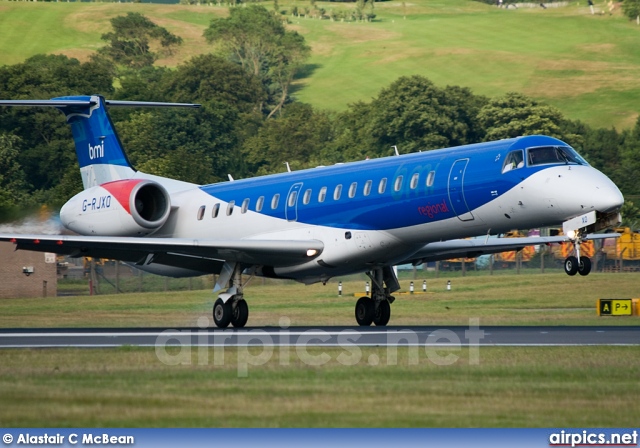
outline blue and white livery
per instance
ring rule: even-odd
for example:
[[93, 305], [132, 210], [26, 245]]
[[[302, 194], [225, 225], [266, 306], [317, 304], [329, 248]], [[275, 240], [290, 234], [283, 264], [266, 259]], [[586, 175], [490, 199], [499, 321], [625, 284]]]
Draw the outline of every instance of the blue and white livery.
[[[359, 325], [387, 325], [394, 293], [400, 287], [391, 266], [508, 251], [534, 244], [573, 241], [576, 253], [564, 262], [569, 275], [590, 273], [590, 259], [580, 256], [580, 242], [601, 236], [592, 233], [618, 224], [623, 197], [612, 181], [585, 161], [565, 142], [546, 136], [530, 136], [311, 169], [201, 186], [142, 173], [129, 163], [105, 107], [109, 106], [198, 107], [192, 104], [150, 103], [109, 101], [97, 95], [55, 98], [41, 101], [0, 101], [0, 105], [55, 107], [64, 113], [72, 129], [85, 190], [65, 203], [60, 214], [64, 226], [83, 236], [0, 235], [0, 240], [14, 241], [20, 249], [125, 260], [143, 270], [169, 276], [190, 276], [215, 273], [220, 275], [215, 291], [229, 287], [218, 295], [213, 311], [215, 325], [243, 327], [249, 318], [241, 278], [243, 274], [292, 279], [308, 284], [348, 274], [366, 272], [372, 280], [371, 297], [359, 298], [354, 311]], [[564, 225], [565, 237], [488, 239], [489, 235], [516, 229]], [[464, 239], [485, 234], [485, 239]]]

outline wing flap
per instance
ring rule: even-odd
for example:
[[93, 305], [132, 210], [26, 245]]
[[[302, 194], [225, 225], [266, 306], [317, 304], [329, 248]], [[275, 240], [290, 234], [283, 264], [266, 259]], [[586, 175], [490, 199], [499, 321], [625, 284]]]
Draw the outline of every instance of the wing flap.
[[50, 252], [78, 257], [87, 256], [120, 260], [135, 263], [144, 263], [154, 262], [171, 266], [191, 268], [205, 272], [217, 272], [208, 270], [218, 268], [225, 261], [237, 262], [242, 264], [281, 267], [290, 266], [312, 260], [322, 253], [324, 245], [318, 240], [222, 240], [171, 238], [86, 237], [82, 236], [0, 234], [0, 241], [9, 241], [16, 244], [17, 249], [45, 252]]

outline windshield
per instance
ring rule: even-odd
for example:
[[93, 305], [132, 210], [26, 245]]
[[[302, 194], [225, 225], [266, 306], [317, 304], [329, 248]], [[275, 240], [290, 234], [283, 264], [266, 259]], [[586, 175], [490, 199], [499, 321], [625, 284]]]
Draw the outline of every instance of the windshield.
[[589, 164], [570, 147], [552, 146], [547, 147], [530, 148], [527, 150], [528, 156], [528, 165], [532, 166], [546, 164], [568, 164], [587, 165]]

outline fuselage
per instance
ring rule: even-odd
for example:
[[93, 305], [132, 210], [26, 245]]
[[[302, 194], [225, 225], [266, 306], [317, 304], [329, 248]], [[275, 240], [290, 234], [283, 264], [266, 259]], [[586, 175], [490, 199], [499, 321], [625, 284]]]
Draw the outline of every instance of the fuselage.
[[63, 113], [72, 129], [84, 190], [69, 200], [59, 212], [63, 225], [80, 235], [64, 236], [4, 234], [0, 240], [14, 242], [16, 248], [122, 260], [146, 271], [174, 277], [218, 273], [214, 292], [221, 291], [212, 307], [214, 323], [219, 327], [244, 327], [249, 315], [242, 276], [247, 273], [311, 283], [364, 270], [372, 281], [370, 295], [357, 299], [354, 316], [359, 325], [388, 325], [394, 293], [401, 287], [391, 266], [519, 249], [532, 243], [532, 238], [472, 241], [463, 238], [562, 224], [566, 237], [546, 237], [544, 242], [571, 242], [575, 253], [564, 260], [567, 275], [589, 275], [592, 261], [580, 255], [580, 242], [601, 236], [589, 234], [619, 224], [623, 197], [615, 185], [562, 141], [547, 136], [530, 136], [336, 165], [202, 186], [138, 172], [129, 161], [105, 107], [195, 107], [199, 105], [106, 100], [99, 95], [54, 98], [50, 100], [0, 100], [3, 106], [54, 107]]
[[605, 175], [589, 165], [563, 141], [543, 136], [528, 136], [513, 139], [342, 164], [189, 188], [167, 184], [174, 209], [166, 224], [153, 236], [225, 239], [316, 239], [322, 241], [325, 248], [320, 258], [301, 265], [264, 270], [262, 274], [297, 279], [305, 282], [324, 281], [330, 277], [368, 270], [373, 266], [401, 263], [426, 244], [431, 242], [507, 231], [513, 229], [558, 225], [567, 220], [590, 211], [605, 212], [619, 208], [623, 201], [620, 191]]

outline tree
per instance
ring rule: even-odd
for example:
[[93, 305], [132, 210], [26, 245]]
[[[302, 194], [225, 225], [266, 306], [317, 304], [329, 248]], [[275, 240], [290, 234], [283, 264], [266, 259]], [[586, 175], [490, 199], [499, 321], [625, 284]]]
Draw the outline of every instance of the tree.
[[235, 138], [234, 125], [237, 121], [237, 115], [221, 102], [211, 109], [207, 105], [196, 111], [167, 109], [150, 111], [146, 110], [134, 112], [128, 120], [117, 123], [118, 131], [130, 159], [135, 168], [148, 173], [200, 184], [204, 184], [223, 180], [233, 164]]
[[[163, 87], [163, 84], [167, 78], [172, 77], [171, 70], [165, 67], [146, 66], [140, 69], [126, 71], [126, 73], [121, 73], [118, 79], [120, 84], [119, 88], [115, 93], [115, 98], [120, 100], [141, 101], [168, 101], [168, 96]], [[112, 113], [123, 110], [130, 111], [134, 109], [124, 108], [112, 111]]]
[[182, 43], [182, 38], [171, 33], [164, 28], [159, 26], [141, 14], [128, 12], [126, 16], [118, 16], [110, 20], [113, 31], [102, 35], [101, 39], [109, 43], [97, 51], [98, 53], [107, 56], [117, 63], [129, 67], [139, 68], [152, 65], [158, 58], [158, 53], [151, 51], [152, 42], [158, 43], [163, 51], [170, 55], [174, 47]]
[[640, 209], [631, 201], [625, 201], [621, 209], [622, 222], [621, 224], [626, 227], [630, 227], [631, 229], [636, 230], [640, 228]]
[[[155, 93], [154, 99], [160, 101], [201, 103], [203, 107], [197, 110], [173, 109], [151, 109], [122, 113], [118, 111], [118, 130], [130, 159], [137, 169], [150, 173], [197, 183], [208, 183], [225, 179], [230, 172], [239, 177], [246, 173], [243, 160], [234, 151], [248, 135], [253, 135], [262, 116], [258, 106], [267, 98], [264, 88], [258, 79], [244, 71], [240, 66], [215, 55], [208, 54], [195, 57], [175, 70], [162, 70], [147, 68], [125, 78], [123, 93], [135, 95]], [[138, 98], [121, 97], [126, 100]]]
[[609, 129], [601, 129], [587, 130], [584, 134], [584, 143], [580, 149], [580, 152], [591, 165], [600, 170], [613, 180], [618, 186], [621, 181], [620, 177], [621, 153], [621, 148], [624, 143], [624, 136], [619, 133], [613, 128]]
[[258, 78], [247, 73], [235, 64], [218, 56], [210, 54], [197, 56], [193, 58], [162, 79], [162, 84], [160, 88], [171, 101], [192, 102], [223, 102], [234, 107], [240, 112], [248, 113], [259, 110], [260, 106], [267, 98], [267, 94], [263, 86]]
[[625, 195], [636, 195], [640, 194], [640, 185], [637, 180], [638, 174], [638, 170], [640, 170], [640, 116], [633, 129], [622, 132], [619, 140], [620, 144], [619, 148], [620, 162], [614, 179]]
[[360, 101], [349, 105], [348, 109], [338, 115], [334, 121], [335, 131], [335, 138], [332, 144], [323, 150], [328, 161], [335, 163], [356, 160], [362, 160], [368, 157], [372, 158], [381, 156], [388, 155], [388, 145], [382, 145], [373, 135], [371, 115], [372, 117], [372, 108], [370, 103], [365, 103]]
[[563, 139], [563, 134], [561, 126], [565, 120], [562, 114], [557, 108], [542, 104], [520, 93], [511, 92], [503, 96], [492, 99], [478, 112], [478, 119], [486, 132], [485, 141], [489, 141], [526, 135], [543, 134]]
[[280, 111], [287, 100], [289, 87], [296, 73], [311, 52], [303, 37], [296, 32], [286, 30], [280, 18], [272, 14], [262, 6], [253, 5], [242, 8], [231, 8], [229, 17], [213, 19], [209, 27], [203, 34], [209, 43], [220, 45], [233, 61], [239, 64], [249, 73], [260, 79], [269, 95], [266, 105], [266, 111], [269, 117]]
[[310, 105], [299, 103], [293, 103], [286, 108], [282, 115], [275, 119], [266, 121], [256, 135], [247, 139], [242, 148], [242, 153], [247, 162], [252, 173], [260, 175], [285, 171], [285, 161], [294, 169], [307, 168], [325, 163], [323, 156], [323, 150], [333, 138], [333, 124], [329, 115], [325, 112], [315, 111]]
[[624, 14], [631, 20], [635, 20], [640, 26], [640, 0], [625, 0], [622, 4], [622, 9]]
[[404, 153], [464, 144], [473, 142], [481, 132], [475, 117], [478, 110], [485, 100], [481, 97], [474, 96], [469, 89], [457, 87], [440, 88], [425, 77], [415, 75], [409, 77], [403, 76], [386, 88], [371, 103], [370, 129], [373, 137], [388, 149], [391, 145], [398, 145]]
[[0, 221], [4, 221], [11, 217], [15, 208], [23, 206], [28, 202], [28, 186], [24, 172], [18, 161], [20, 138], [12, 134], [2, 133], [0, 136]]
[[[35, 190], [51, 190], [63, 182], [67, 182], [68, 188], [53, 191], [46, 199], [58, 204], [69, 198], [65, 195], [73, 185], [81, 185], [79, 171], [71, 132], [62, 115], [53, 108], [0, 108], [0, 132], [12, 133], [21, 138], [21, 150], [17, 157], [18, 162], [26, 174], [26, 182]], [[28, 59], [22, 63], [9, 66], [0, 67], [0, 98], [47, 99], [60, 96], [99, 93], [109, 96], [113, 93], [113, 72], [99, 60], [82, 63], [75, 59], [60, 55], [38, 55]], [[64, 192], [65, 197], [57, 196], [57, 191]]]

